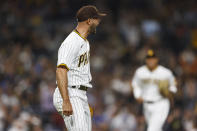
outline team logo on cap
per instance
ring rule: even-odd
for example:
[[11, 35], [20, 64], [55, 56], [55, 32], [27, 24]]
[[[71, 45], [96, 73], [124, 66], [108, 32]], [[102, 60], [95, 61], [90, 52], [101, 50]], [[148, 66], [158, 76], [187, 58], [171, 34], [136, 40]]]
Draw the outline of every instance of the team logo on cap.
[[148, 50], [148, 54], [147, 52], [148, 56], [153, 56], [154, 54], [153, 50]]

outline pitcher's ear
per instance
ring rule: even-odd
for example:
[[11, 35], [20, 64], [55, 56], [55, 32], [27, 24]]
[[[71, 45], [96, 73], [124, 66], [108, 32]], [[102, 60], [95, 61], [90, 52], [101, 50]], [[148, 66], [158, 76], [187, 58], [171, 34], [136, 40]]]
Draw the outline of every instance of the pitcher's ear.
[[88, 19], [87, 22], [88, 25], [92, 24], [91, 23], [91, 19]]

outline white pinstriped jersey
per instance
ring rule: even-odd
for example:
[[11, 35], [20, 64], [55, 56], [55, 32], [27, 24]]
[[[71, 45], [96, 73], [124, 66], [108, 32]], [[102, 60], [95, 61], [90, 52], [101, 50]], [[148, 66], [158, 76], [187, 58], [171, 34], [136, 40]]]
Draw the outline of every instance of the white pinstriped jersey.
[[84, 38], [75, 30], [68, 35], [68, 36], [63, 42], [60, 47], [58, 51], [58, 59], [57, 66], [63, 65], [64, 66], [70, 71], [67, 72], [68, 78], [68, 84], [69, 88], [71, 86], [83, 85], [88, 87], [92, 87], [93, 86], [89, 83], [92, 79], [91, 73], [90, 70], [90, 64], [89, 60], [90, 54], [90, 46], [88, 40]]
[[160, 80], [167, 80], [169, 83], [169, 91], [174, 92], [174, 93], [177, 91], [175, 79], [171, 71], [168, 69], [164, 67], [159, 65], [155, 70], [151, 71], [146, 67], [148, 66], [143, 66], [137, 69], [135, 73], [134, 77], [132, 81], [132, 85], [134, 93], [135, 98], [141, 98], [146, 101], [156, 101], [162, 99], [162, 95], [160, 94], [157, 82]]

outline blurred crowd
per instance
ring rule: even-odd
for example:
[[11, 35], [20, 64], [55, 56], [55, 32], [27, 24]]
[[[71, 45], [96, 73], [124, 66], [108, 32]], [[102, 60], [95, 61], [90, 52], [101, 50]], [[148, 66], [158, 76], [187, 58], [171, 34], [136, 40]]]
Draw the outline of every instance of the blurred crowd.
[[92, 84], [94, 88], [88, 91], [89, 104], [94, 108], [93, 125], [93, 131], [144, 131], [146, 126], [142, 111], [142, 105], [136, 102], [132, 94], [131, 82], [135, 69], [144, 64], [144, 59], [146, 52], [150, 47], [156, 49], [160, 59], [160, 63], [172, 70], [177, 80], [177, 84], [178, 91], [175, 95], [169, 116], [164, 126], [164, 131], [197, 131], [197, 13], [197, 0], [184, 0], [180, 1], [162, 0], [99, 0], [97, 1], [89, 0], [2, 0], [0, 2], [0, 131], [61, 131], [65, 128], [63, 120], [58, 114], [55, 109], [52, 101], [54, 89], [56, 88], [55, 75], [58, 49], [61, 43], [66, 37], [75, 27], [77, 23], [75, 17], [75, 13], [82, 5], [93, 4], [108, 14], [103, 20], [97, 30], [97, 34], [89, 37], [91, 48], [91, 70], [93, 78]]

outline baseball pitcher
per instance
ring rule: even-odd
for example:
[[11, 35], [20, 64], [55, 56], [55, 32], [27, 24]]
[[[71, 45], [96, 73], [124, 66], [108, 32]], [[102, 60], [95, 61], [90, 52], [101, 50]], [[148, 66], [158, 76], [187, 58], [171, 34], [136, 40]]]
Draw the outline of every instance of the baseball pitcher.
[[95, 6], [88, 5], [90, 6], [84, 6], [78, 10], [76, 15], [78, 24], [75, 30], [71, 32], [63, 42], [60, 47], [58, 51], [58, 57], [56, 74], [57, 86], [54, 93], [53, 100], [54, 105], [58, 112], [60, 113], [64, 120], [66, 127], [68, 131], [90, 131], [92, 130], [90, 109], [89, 108], [86, 92], [87, 92], [88, 88], [92, 88], [92, 85], [90, 83], [91, 79], [92, 79], [90, 71], [90, 47], [89, 43], [87, 39], [88, 35], [92, 33], [96, 33], [96, 28], [100, 22], [102, 17], [107, 15], [99, 12]]
[[177, 91], [175, 79], [171, 71], [168, 69], [160, 65], [158, 65], [158, 58], [153, 50], [148, 50], [146, 58], [146, 65], [139, 67], [136, 71], [132, 81], [132, 85], [134, 94], [134, 97], [139, 101], [143, 103], [143, 110], [145, 117], [146, 122], [148, 126], [146, 131], [162, 131], [162, 128], [168, 115], [170, 107], [170, 100], [172, 97], [172, 93], [174, 93]]

